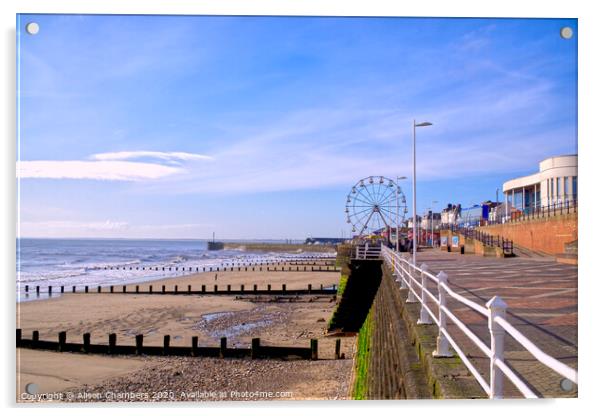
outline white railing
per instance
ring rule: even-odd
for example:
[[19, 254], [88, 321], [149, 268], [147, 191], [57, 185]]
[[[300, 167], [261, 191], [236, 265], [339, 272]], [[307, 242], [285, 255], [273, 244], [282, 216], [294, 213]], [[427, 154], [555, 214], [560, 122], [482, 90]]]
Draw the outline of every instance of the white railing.
[[370, 260], [375, 260], [380, 258], [381, 254], [381, 245], [369, 245], [369, 242], [364, 244], [359, 244], [355, 246], [355, 254], [354, 259]]
[[[503, 398], [504, 375], [512, 382], [525, 398], [539, 397], [521, 378], [517, 373], [507, 366], [504, 360], [504, 342], [505, 334], [510, 335], [541, 363], [577, 385], [577, 371], [544, 352], [505, 319], [507, 305], [499, 296], [495, 296], [483, 306], [457, 293], [447, 285], [447, 274], [441, 270], [436, 276], [430, 273], [425, 263], [418, 267], [398, 253], [382, 245], [381, 252], [384, 262], [393, 272], [402, 289], [408, 289], [407, 303], [421, 302], [419, 324], [436, 324], [439, 328], [436, 346], [436, 350], [432, 352], [435, 357], [452, 357], [449, 346], [451, 346], [490, 398]], [[489, 382], [479, 372], [447, 330], [447, 317], [451, 320], [462, 333], [468, 337], [490, 360], [489, 371]], [[447, 307], [448, 296], [487, 318], [490, 335], [490, 347], [485, 343]], [[429, 280], [437, 286], [437, 293], [432, 293], [428, 287]], [[428, 300], [437, 305], [437, 314], [428, 305]]]

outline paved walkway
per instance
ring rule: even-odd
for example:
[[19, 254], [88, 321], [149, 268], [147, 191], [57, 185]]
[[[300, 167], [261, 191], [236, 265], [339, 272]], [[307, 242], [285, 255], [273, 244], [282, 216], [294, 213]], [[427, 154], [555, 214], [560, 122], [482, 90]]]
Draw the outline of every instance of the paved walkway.
[[[515, 327], [544, 351], [573, 368], [577, 367], [577, 266], [561, 264], [551, 260], [520, 258], [500, 259], [431, 250], [427, 250], [418, 253], [418, 264], [426, 263], [435, 274], [442, 270], [448, 274], [450, 286], [460, 294], [483, 305], [495, 295], [501, 296], [508, 305], [507, 318]], [[560, 386], [562, 377], [541, 364], [510, 336], [506, 336], [506, 358], [508, 365], [516, 370], [532, 388], [545, 397], [576, 397], [576, 388], [565, 392]], [[467, 324], [489, 346], [489, 336], [486, 318], [451, 299], [448, 304], [459, 318]], [[465, 347], [483, 375], [488, 375], [489, 359], [447, 320], [452, 334]], [[517, 397], [521, 395], [507, 379], [505, 385], [505, 397]], [[437, 292], [433, 284], [432, 291]]]

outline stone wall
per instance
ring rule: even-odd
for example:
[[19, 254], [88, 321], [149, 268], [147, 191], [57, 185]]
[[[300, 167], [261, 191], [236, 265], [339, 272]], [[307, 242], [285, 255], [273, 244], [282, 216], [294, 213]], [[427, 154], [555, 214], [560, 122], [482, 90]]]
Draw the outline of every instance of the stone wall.
[[432, 353], [436, 345], [437, 325], [416, 325], [420, 308], [419, 303], [406, 303], [408, 289], [399, 290], [399, 286], [390, 270], [384, 265], [381, 283], [373, 302], [371, 312], [368, 316], [370, 331], [369, 352], [360, 364], [364, 369], [367, 360], [367, 373], [362, 390], [365, 394], [360, 398], [379, 399], [482, 398], [486, 397], [475, 380], [457, 356], [446, 358], [433, 358]]
[[389, 275], [382, 280], [372, 306], [372, 312], [367, 319], [371, 319], [370, 349], [368, 357], [366, 395], [366, 399], [432, 398], [427, 386], [422, 365], [411, 343], [404, 320], [401, 317], [402, 299], [393, 279]]
[[514, 222], [503, 224], [480, 227], [479, 229], [491, 235], [503, 237], [511, 240], [516, 244], [527, 249], [541, 252], [552, 255], [560, 254], [565, 252], [565, 244], [573, 242], [578, 239], [578, 228], [577, 213], [571, 213], [551, 217]]

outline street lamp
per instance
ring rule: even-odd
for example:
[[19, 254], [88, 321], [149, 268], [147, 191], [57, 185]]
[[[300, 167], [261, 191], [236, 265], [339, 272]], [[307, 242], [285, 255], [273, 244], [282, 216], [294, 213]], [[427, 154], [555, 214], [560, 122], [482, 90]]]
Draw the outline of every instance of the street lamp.
[[430, 126], [433, 124], [429, 122], [424, 122], [416, 124], [416, 119], [413, 122], [413, 252], [412, 256], [413, 264], [416, 265], [417, 242], [416, 229], [416, 223], [417, 219], [416, 214], [416, 127], [423, 127]]
[[431, 247], [433, 248], [435, 247], [434, 242], [434, 206], [439, 202], [437, 201], [432, 201], [431, 212]]
[[400, 249], [399, 242], [399, 195], [400, 193], [399, 180], [404, 180], [408, 178], [404, 176], [397, 176], [396, 179], [396, 187], [397, 185], [396, 192], [397, 197], [396, 200], [396, 250], [398, 253]]

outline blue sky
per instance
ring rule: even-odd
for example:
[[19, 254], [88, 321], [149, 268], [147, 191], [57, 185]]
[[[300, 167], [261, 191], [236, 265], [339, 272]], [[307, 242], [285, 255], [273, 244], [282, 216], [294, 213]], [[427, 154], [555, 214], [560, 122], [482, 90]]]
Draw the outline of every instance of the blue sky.
[[[577, 34], [575, 19], [296, 18], [252, 17], [21, 15], [18, 30], [20, 146], [20, 223], [22, 236], [72, 237], [207, 238], [214, 231], [221, 238], [296, 238], [350, 235], [344, 212], [346, 195], [357, 180], [370, 175], [411, 176], [412, 119], [432, 121], [432, 127], [418, 129], [418, 213], [423, 212], [433, 202], [470, 204], [494, 198], [505, 180], [535, 172], [541, 159], [577, 151], [577, 39], [562, 40], [559, 29], [569, 25]], [[39, 22], [40, 30], [34, 37], [24, 32], [29, 21]], [[411, 182], [402, 180], [401, 185], [411, 205]]]

